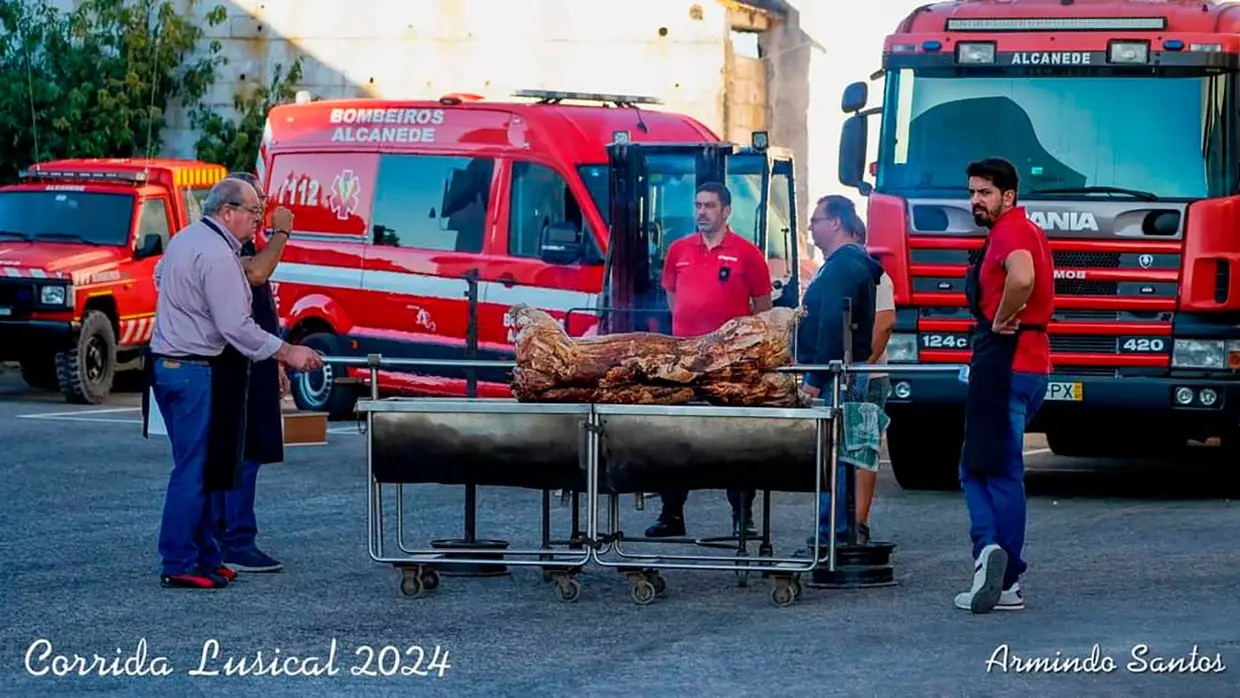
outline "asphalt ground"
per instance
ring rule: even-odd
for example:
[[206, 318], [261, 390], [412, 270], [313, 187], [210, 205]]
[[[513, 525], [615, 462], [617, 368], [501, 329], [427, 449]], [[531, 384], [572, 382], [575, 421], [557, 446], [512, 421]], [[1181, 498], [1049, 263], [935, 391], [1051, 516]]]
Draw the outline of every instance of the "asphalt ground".
[[[416, 599], [401, 596], [398, 571], [368, 558], [364, 439], [351, 423], [333, 423], [328, 445], [291, 448], [286, 463], [265, 468], [259, 479], [259, 544], [287, 566], [277, 575], [245, 575], [225, 590], [209, 592], [160, 589], [156, 540], [171, 451], [166, 441], [141, 439], [137, 394], [116, 395], [108, 406], [78, 407], [27, 389], [10, 373], [0, 381], [0, 614], [0, 695], [409, 695], [1016, 696], [1223, 696], [1240, 691], [1240, 559], [1235, 552], [1240, 510], [1230, 501], [1240, 489], [1236, 467], [1204, 456], [1177, 463], [1108, 463], [1056, 458], [1035, 438], [1027, 444], [1029, 504], [1027, 611], [976, 616], [953, 608], [951, 598], [971, 581], [966, 515], [960, 494], [903, 492], [884, 470], [872, 519], [877, 538], [895, 542], [896, 587], [841, 592], [807, 588], [793, 607], [775, 608], [764, 579], [741, 588], [732, 572], [667, 570], [668, 595], [645, 607], [632, 603], [629, 583], [614, 571], [587, 567], [576, 603], [559, 602], [536, 569], [516, 568], [507, 577], [443, 577], [439, 588]], [[533, 547], [539, 536], [539, 492], [483, 488], [479, 494], [479, 534]], [[424, 486], [407, 489], [407, 539], [411, 545], [461, 534], [461, 489]], [[38, 657], [50, 649], [55, 654], [129, 658], [144, 648], [146, 676], [33, 676], [50, 665]], [[815, 513], [811, 495], [775, 494], [772, 511], [777, 555], [802, 547]], [[333, 676], [225, 676], [225, 660], [328, 657], [334, 645]], [[691, 534], [720, 535], [730, 526], [723, 492], [696, 492], [688, 503]], [[1197, 650], [1197, 672], [1156, 673], [1153, 657], [1183, 659]], [[657, 513], [657, 500], [638, 512], [626, 496], [621, 520], [631, 529], [645, 526]], [[1044, 670], [1054, 658], [1089, 658], [1097, 659], [1065, 673]], [[1017, 658], [1046, 660], [1042, 670], [1022, 671]], [[552, 511], [559, 529], [567, 528], [566, 509]], [[172, 674], [152, 676], [159, 656]], [[1145, 647], [1150, 665], [1129, 664]]]

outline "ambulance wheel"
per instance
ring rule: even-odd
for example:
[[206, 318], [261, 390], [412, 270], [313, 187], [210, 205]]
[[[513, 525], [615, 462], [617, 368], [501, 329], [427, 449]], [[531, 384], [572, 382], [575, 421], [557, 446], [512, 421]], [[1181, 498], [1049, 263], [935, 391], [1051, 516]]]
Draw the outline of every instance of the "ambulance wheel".
[[959, 466], [961, 450], [963, 446], [963, 419], [936, 418], [923, 414], [907, 414], [891, 421], [886, 436], [893, 475], [903, 490], [955, 491], [959, 489]]
[[[336, 364], [325, 364], [321, 370], [294, 374], [290, 381], [290, 391], [295, 403], [300, 410], [327, 413], [330, 420], [351, 418], [354, 414], [358, 395], [353, 385], [336, 383], [336, 378], [347, 376], [347, 367]], [[325, 356], [340, 356], [338, 337], [330, 333], [316, 333], [303, 338], [298, 344], [312, 348]]]
[[56, 367], [59, 387], [68, 402], [79, 404], [100, 404], [106, 401], [111, 393], [116, 367], [117, 341], [110, 318], [100, 310], [87, 310], [83, 317], [80, 330], [74, 346], [70, 350], [56, 354]]

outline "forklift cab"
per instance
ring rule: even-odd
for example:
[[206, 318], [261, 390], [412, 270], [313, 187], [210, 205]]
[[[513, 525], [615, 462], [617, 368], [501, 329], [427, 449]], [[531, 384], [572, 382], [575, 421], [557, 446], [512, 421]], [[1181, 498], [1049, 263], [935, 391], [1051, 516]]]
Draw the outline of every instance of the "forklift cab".
[[618, 142], [609, 146], [611, 222], [607, 254], [601, 333], [642, 331], [671, 334], [671, 313], [661, 281], [668, 248], [675, 240], [697, 234], [694, 203], [697, 187], [707, 182], [722, 182], [732, 195], [731, 229], [763, 249], [772, 276], [774, 306], [797, 307], [800, 288], [798, 250], [795, 233], [798, 227], [793, 164], [790, 152], [763, 147], [744, 147], [724, 142], [661, 144]]

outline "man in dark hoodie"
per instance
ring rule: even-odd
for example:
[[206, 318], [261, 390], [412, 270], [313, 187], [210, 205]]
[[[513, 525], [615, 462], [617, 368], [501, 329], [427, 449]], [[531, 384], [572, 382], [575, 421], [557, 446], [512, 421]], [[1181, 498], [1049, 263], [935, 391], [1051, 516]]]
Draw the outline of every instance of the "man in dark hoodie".
[[[864, 363], [870, 359], [878, 285], [884, 272], [881, 263], [867, 252], [859, 241], [864, 239], [864, 226], [850, 200], [840, 195], [829, 195], [818, 200], [810, 221], [812, 240], [823, 253], [825, 262], [807, 289], [803, 302], [808, 314], [799, 324], [796, 338], [798, 364], [822, 364], [845, 359], [844, 328], [844, 305], [846, 300], [851, 301], [851, 363]], [[807, 374], [805, 389], [812, 395], [830, 401], [831, 373], [822, 372]], [[820, 506], [819, 522], [820, 542], [830, 537], [830, 496], [824, 494]], [[867, 374], [853, 374], [851, 390], [844, 398], [856, 401], [864, 401]], [[845, 495], [837, 503], [837, 534], [841, 536], [847, 530]], [[842, 472], [837, 482], [844, 483]]]

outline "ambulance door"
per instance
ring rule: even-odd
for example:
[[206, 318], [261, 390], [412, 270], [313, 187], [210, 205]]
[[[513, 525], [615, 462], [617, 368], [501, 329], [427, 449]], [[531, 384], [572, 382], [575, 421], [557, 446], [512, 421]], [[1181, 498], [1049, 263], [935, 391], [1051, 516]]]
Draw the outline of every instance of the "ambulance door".
[[[381, 153], [378, 158], [373, 216], [362, 284], [371, 300], [375, 331], [366, 346], [388, 356], [440, 360], [465, 360], [467, 340], [476, 327], [469, 311], [469, 276], [477, 279], [479, 302], [486, 291], [481, 275], [490, 263], [484, 247], [494, 217], [497, 161], [489, 156], [414, 153]], [[404, 386], [419, 394], [461, 395], [468, 375], [461, 369], [441, 365], [402, 371]], [[480, 382], [503, 382], [503, 372], [478, 371], [477, 377]]]
[[[511, 328], [506, 325], [504, 316], [511, 307], [520, 303], [545, 311], [560, 321], [571, 335], [580, 336], [598, 321], [595, 310], [602, 281], [603, 257], [597, 241], [601, 236], [592, 229], [584, 212], [591, 200], [578, 176], [545, 159], [509, 159], [503, 167], [501, 189], [505, 194], [496, 227], [497, 232], [484, 274], [486, 284], [485, 313], [480, 320], [485, 339], [512, 344]], [[572, 250], [553, 244], [544, 251], [544, 243], [562, 238], [572, 243]]]

